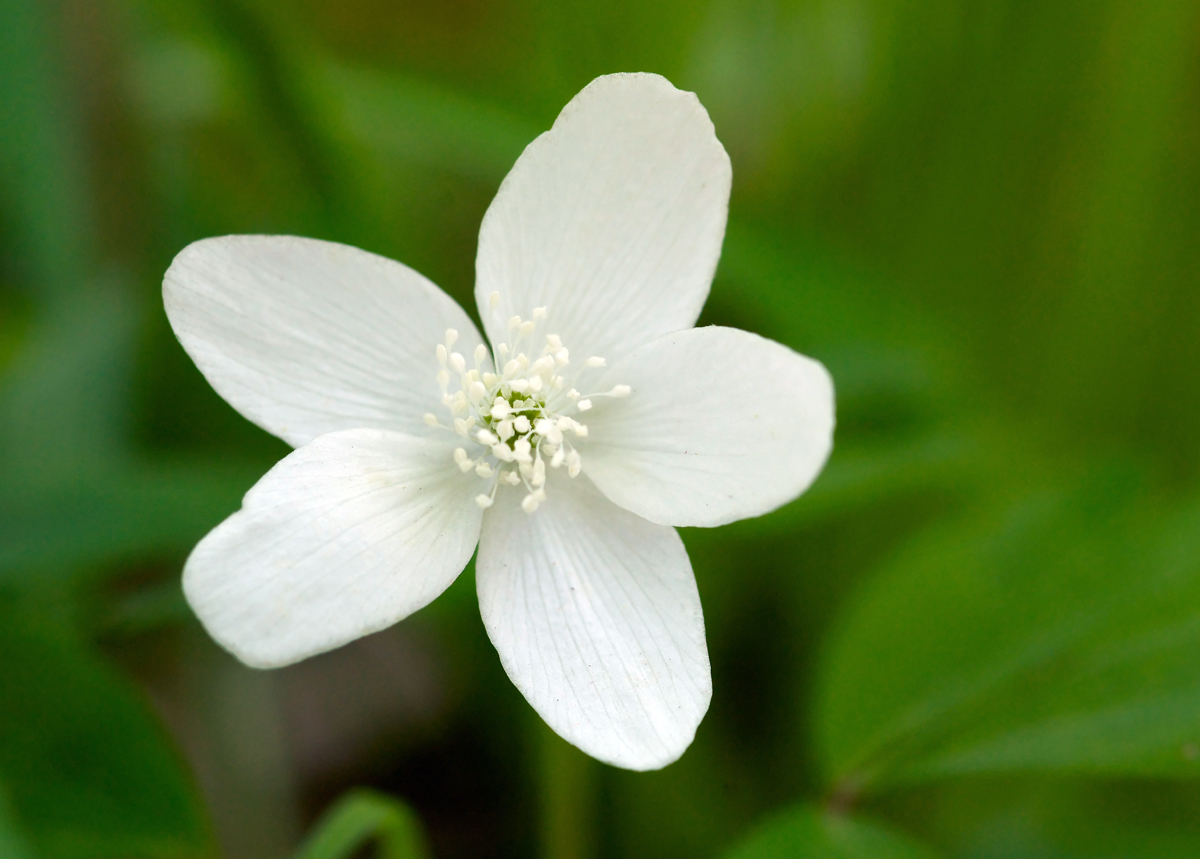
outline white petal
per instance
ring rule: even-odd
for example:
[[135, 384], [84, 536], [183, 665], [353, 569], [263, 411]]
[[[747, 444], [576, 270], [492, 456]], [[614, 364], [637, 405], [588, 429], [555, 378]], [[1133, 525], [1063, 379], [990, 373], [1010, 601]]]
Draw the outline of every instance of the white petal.
[[401, 264], [349, 246], [304, 238], [273, 236], [232, 236], [195, 241], [178, 255], [164, 277], [164, 299], [167, 315], [180, 342], [215, 389], [247, 418], [296, 447], [327, 431], [376, 426], [425, 436], [422, 415], [438, 405], [436, 346], [450, 327], [459, 331], [457, 350], [468, 356], [482, 339], [467, 315], [456, 303], [424, 277]]
[[613, 505], [582, 477], [573, 481], [561, 476], [549, 483], [546, 501], [531, 515], [520, 510], [518, 492], [502, 491], [485, 517], [477, 562], [477, 584], [483, 620], [508, 676], [552, 729], [590, 755], [610, 764], [636, 770], [657, 769], [677, 759], [691, 742], [711, 699], [711, 680], [700, 602], [687, 553], [674, 529], [654, 525]]
[[463, 475], [453, 464], [451, 448], [438, 441], [372, 429], [357, 429], [320, 436], [283, 459], [247, 493], [242, 508], [203, 539], [188, 558], [183, 576], [186, 598], [212, 636], [245, 663], [259, 668], [287, 665], [387, 627], [429, 603], [455, 579], [475, 550], [482, 513], [472, 501], [480, 480]]
[[[677, 90], [666, 79], [654, 74], [614, 74], [595, 79], [564, 108], [551, 130], [531, 142], [505, 180], [483, 219], [477, 262], [476, 297], [484, 325], [493, 343], [509, 340], [504, 325], [513, 314], [528, 318], [535, 307], [548, 307], [547, 333], [557, 333], [580, 363], [589, 356], [604, 356], [611, 362], [656, 335], [693, 325], [708, 293], [724, 236], [731, 176], [730, 163], [707, 114], [694, 94]], [[495, 312], [489, 309], [488, 296], [498, 290], [501, 301]]]
[[625, 400], [599, 399], [588, 414], [589, 442], [583, 456], [584, 469], [601, 491], [617, 504], [654, 522], [679, 526], [714, 526], [769, 512], [801, 494], [818, 476], [831, 450], [834, 425], [834, 383], [822, 364], [755, 334], [730, 328], [706, 327], [667, 334], [639, 348], [607, 373], [596, 389], [627, 383], [634, 391]]

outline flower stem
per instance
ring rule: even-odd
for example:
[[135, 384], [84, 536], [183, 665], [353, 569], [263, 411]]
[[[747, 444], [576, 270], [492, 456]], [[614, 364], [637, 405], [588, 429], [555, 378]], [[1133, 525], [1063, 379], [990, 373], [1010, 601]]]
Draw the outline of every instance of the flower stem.
[[597, 856], [596, 805], [596, 766], [593, 760], [558, 736], [538, 719], [540, 830], [542, 859], [593, 859]]

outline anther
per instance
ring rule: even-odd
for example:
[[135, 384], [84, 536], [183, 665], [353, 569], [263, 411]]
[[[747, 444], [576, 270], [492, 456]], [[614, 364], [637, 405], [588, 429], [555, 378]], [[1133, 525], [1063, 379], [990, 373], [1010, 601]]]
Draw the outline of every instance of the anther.
[[485, 509], [489, 508], [494, 503], [494, 499], [490, 496], [486, 494], [480, 494], [475, 497], [475, 502], [480, 508]]
[[577, 402], [577, 406], [580, 411], [586, 411], [592, 409], [592, 402], [588, 399], [582, 399]]
[[472, 415], [465, 419], [455, 418], [454, 425], [455, 430], [461, 437], [469, 437], [469, 433], [475, 422], [475, 416]]
[[461, 375], [466, 371], [466, 365], [465, 358], [459, 353], [455, 352], [450, 354], [449, 359], [449, 363], [452, 369]]
[[606, 362], [603, 357], [595, 356], [591, 356], [585, 362], [585, 366], [593, 368], [597, 368], [606, 366]]
[[529, 513], [534, 512], [542, 501], [545, 500], [546, 495], [544, 489], [539, 489], [527, 495], [522, 501], [521, 506], [524, 512]]
[[454, 344], [457, 340], [459, 335], [456, 329], [451, 328], [446, 330], [445, 335], [445, 343], [447, 348], [452, 348]]
[[500, 294], [498, 291], [494, 291], [488, 296], [489, 307], [494, 310], [500, 304]]
[[426, 413], [423, 417], [425, 424], [431, 427], [435, 427], [439, 426], [439, 422], [437, 418], [434, 414], [430, 413]]
[[631, 393], [631, 386], [620, 384], [613, 387], [609, 394], [611, 397], [620, 398], [628, 397]]
[[477, 370], [482, 365], [486, 358], [487, 354], [487, 349], [482, 343], [475, 348], [473, 358]]

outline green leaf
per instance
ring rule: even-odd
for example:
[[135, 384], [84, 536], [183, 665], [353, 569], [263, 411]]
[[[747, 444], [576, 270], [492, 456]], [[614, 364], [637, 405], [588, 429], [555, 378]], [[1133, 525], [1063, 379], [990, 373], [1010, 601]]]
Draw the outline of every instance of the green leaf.
[[19, 0], [0, 0], [0, 97], [0, 188], [0, 194], [10, 208], [22, 274], [34, 285], [42, 298], [59, 297], [77, 288], [88, 257], [87, 196], [79, 134], [68, 109], [60, 70], [62, 57], [56, 56], [48, 22], [51, 6]]
[[238, 509], [243, 495], [264, 471], [260, 466], [210, 466], [186, 462], [167, 465], [133, 467], [96, 474], [81, 473], [73, 485], [39, 489], [16, 484], [10, 496], [0, 500], [0, 580], [24, 570], [90, 565], [125, 557], [186, 551], [211, 528]]
[[8, 799], [7, 792], [0, 784], [0, 857], [7, 859], [33, 859], [34, 855], [27, 836], [20, 825]]
[[428, 855], [423, 834], [418, 818], [405, 804], [391, 797], [369, 790], [355, 790], [343, 797], [318, 822], [313, 832], [294, 855], [294, 859], [342, 859], [353, 856], [372, 839], [377, 839], [380, 859], [425, 859]]
[[317, 86], [326, 98], [339, 130], [380, 159], [399, 159], [445, 169], [487, 183], [500, 183], [528, 143], [545, 129], [492, 104], [403, 77], [328, 63], [320, 69]]
[[849, 612], [825, 657], [818, 706], [818, 731], [830, 772], [848, 790], [868, 790], [887, 784], [965, 774], [1054, 771], [1173, 777], [1200, 775], [1200, 660], [1200, 506], [1170, 516], [1120, 487], [1095, 484], [1081, 491], [1040, 496], [966, 529], [959, 525], [929, 536], [870, 584]]
[[934, 854], [912, 841], [875, 824], [841, 815], [826, 813], [809, 806], [802, 806], [782, 813], [760, 826], [743, 842], [723, 855], [723, 859], [834, 859], [930, 859]]
[[1027, 777], [975, 779], [932, 786], [895, 798], [907, 809], [921, 809], [921, 836], [941, 846], [948, 854], [965, 859], [997, 859], [1004, 856], [1025, 859], [1190, 859], [1200, 854], [1200, 782], [1130, 780], [1113, 782], [1093, 779], [1051, 779]]
[[101, 857], [184, 857], [205, 854], [212, 847], [197, 796], [181, 762], [148, 709], [124, 681], [58, 625], [15, 600], [0, 597], [0, 781], [8, 787], [12, 808], [40, 855], [56, 859], [97, 859]]

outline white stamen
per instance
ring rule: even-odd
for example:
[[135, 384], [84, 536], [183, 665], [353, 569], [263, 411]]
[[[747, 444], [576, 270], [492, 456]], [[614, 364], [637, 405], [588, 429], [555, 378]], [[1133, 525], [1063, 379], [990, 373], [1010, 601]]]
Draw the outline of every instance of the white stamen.
[[[490, 490], [473, 498], [482, 510], [492, 506], [499, 486], [524, 486], [528, 491], [520, 505], [531, 514], [546, 499], [547, 470], [565, 467], [570, 477], [577, 477], [582, 471], [582, 454], [563, 438], [568, 433], [579, 439], [588, 438], [588, 427], [562, 412], [577, 407], [579, 414], [592, 410], [594, 397], [628, 397], [632, 392], [629, 385], [616, 385], [606, 392], [583, 395], [571, 385], [581, 370], [608, 366], [601, 356], [588, 357], [583, 366], [570, 370], [570, 355], [559, 334], [546, 334], [542, 347], [530, 338], [549, 315], [547, 307], [534, 307], [531, 320], [512, 315], [508, 320], [510, 343], [498, 342], [492, 357], [483, 343], [472, 349], [473, 368], [469, 369], [463, 354], [451, 350], [460, 337], [456, 330], [447, 328], [444, 343], [436, 345], [439, 368], [436, 376], [443, 404], [452, 414], [451, 426], [443, 425], [432, 412], [422, 417], [428, 426], [455, 432], [467, 446], [454, 449], [454, 462], [464, 474], [473, 470], [479, 478], [491, 482]], [[498, 291], [488, 296], [488, 303], [494, 310], [501, 303]]]
[[463, 437], [469, 437], [469, 433], [473, 426], [476, 419], [474, 414], [465, 419], [459, 418], [454, 419], [454, 428], [456, 433]]
[[545, 500], [546, 494], [543, 489], [539, 489], [527, 495], [522, 501], [521, 506], [524, 512], [531, 513], [535, 511], [541, 502]]

